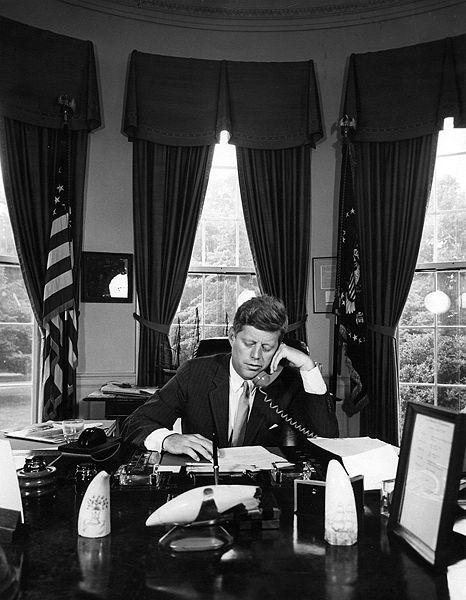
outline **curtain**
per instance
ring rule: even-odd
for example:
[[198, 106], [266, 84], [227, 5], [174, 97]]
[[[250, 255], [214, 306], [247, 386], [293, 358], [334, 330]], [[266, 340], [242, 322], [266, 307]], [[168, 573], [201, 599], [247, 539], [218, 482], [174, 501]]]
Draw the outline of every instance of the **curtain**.
[[314, 145], [322, 136], [322, 125], [316, 78], [312, 61], [272, 63], [216, 61], [155, 55], [133, 51], [130, 62], [124, 114], [124, 132], [130, 140], [139, 139], [175, 146], [198, 146], [216, 144], [222, 130], [229, 130], [231, 144], [243, 147], [277, 149], [308, 144]]
[[[43, 292], [47, 261], [50, 221], [50, 201], [53, 196], [54, 170], [57, 159], [57, 150], [58, 130], [40, 127], [5, 118], [0, 120], [1, 161], [3, 173], [6, 198], [22, 271], [35, 318], [38, 324], [42, 324]], [[76, 286], [76, 298], [79, 278], [79, 259], [82, 240], [82, 201], [84, 186], [88, 135], [86, 131], [72, 131], [71, 156], [73, 190], [71, 194], [72, 202], [71, 210], [73, 215], [73, 236], [75, 252], [74, 279]]]
[[308, 144], [297, 147], [274, 150], [260, 150], [237, 147], [238, 171], [245, 220], [261, 291], [281, 298], [287, 307], [289, 317], [291, 337], [306, 342], [306, 300], [309, 266], [310, 220], [310, 176], [311, 148]]
[[135, 315], [141, 324], [139, 346], [138, 385], [160, 385], [164, 380], [163, 369], [172, 367], [172, 359], [168, 333], [182, 294], [187, 274], [198, 221], [204, 199], [214, 146], [186, 147], [167, 146], [136, 139], [133, 145], [133, 194], [136, 282], [138, 293], [140, 315]]
[[398, 374], [397, 351], [395, 333], [409, 292], [415, 269], [434, 169], [438, 133], [412, 139], [389, 142], [368, 142], [355, 144], [356, 162], [357, 166], [355, 178], [356, 216], [359, 238], [361, 270], [363, 274], [363, 294], [366, 313], [368, 393], [370, 401], [367, 407], [361, 414], [361, 433], [377, 437], [394, 444], [398, 444]]
[[[7, 201], [20, 263], [35, 318], [42, 331], [43, 376], [42, 401], [45, 418], [63, 418], [74, 415], [77, 409], [74, 386], [77, 358], [77, 318], [80, 257], [81, 253], [84, 187], [88, 132], [100, 126], [100, 114], [94, 53], [91, 43], [32, 27], [0, 17], [0, 154]], [[64, 226], [69, 253], [65, 259], [59, 249], [66, 245], [52, 247], [53, 223], [58, 227], [59, 222]], [[60, 175], [64, 151], [60, 143], [62, 128], [65, 121], [67, 125], [65, 177]], [[44, 290], [48, 299], [56, 302], [54, 315], [45, 308]], [[48, 270], [47, 261], [53, 251], [55, 259]], [[57, 181], [67, 183], [57, 191]], [[60, 210], [64, 211], [63, 220], [58, 219]], [[65, 269], [71, 283], [65, 283]], [[63, 304], [65, 290], [70, 297]]]
[[[390, 443], [397, 443], [398, 371], [395, 332], [413, 279], [433, 173], [438, 133], [446, 117], [453, 116], [457, 127], [466, 127], [466, 34], [413, 46], [350, 56], [342, 121], [350, 144], [352, 185], [345, 186], [348, 161], [342, 163], [342, 186], [346, 187], [340, 198], [340, 213], [338, 265], [353, 264], [349, 277], [338, 285], [335, 303], [337, 314], [343, 314], [347, 325], [349, 308], [351, 320], [357, 323], [364, 334], [357, 337], [359, 348], [353, 366], [358, 363], [366, 381], [359, 381], [363, 396], [354, 410], [361, 409], [361, 433], [381, 438]], [[355, 225], [351, 236], [358, 246], [340, 243], [343, 233], [349, 230], [348, 215]], [[355, 311], [355, 283], [359, 288], [363, 310]], [[346, 330], [347, 335], [354, 335], [354, 331]]]

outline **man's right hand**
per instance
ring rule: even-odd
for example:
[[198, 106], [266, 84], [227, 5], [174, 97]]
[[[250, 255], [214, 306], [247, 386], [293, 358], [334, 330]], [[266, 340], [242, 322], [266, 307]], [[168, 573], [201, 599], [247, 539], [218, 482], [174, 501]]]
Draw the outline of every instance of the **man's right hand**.
[[185, 454], [191, 457], [196, 462], [203, 458], [211, 461], [213, 452], [212, 441], [199, 434], [183, 434], [173, 433], [166, 437], [163, 442], [163, 450], [173, 454]]

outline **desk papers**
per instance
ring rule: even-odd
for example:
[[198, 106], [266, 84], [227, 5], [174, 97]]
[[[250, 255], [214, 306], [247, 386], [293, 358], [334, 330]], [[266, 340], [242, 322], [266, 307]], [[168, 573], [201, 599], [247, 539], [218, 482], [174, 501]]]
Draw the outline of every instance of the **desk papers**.
[[[66, 442], [63, 434], [61, 421], [46, 421], [48, 422], [34, 424], [19, 430], [4, 430], [5, 436], [15, 438], [41, 442], [54, 445], [56, 447]], [[116, 427], [116, 420], [105, 420], [100, 422], [90, 421], [84, 421], [84, 428], [95, 427], [103, 427], [108, 437], [114, 432]]]
[[395, 478], [398, 464], [398, 454], [394, 447], [376, 438], [364, 437], [356, 437], [354, 438], [313, 438], [308, 441], [339, 459], [340, 459], [350, 477], [363, 474], [364, 478], [364, 491], [380, 489], [382, 480]]
[[[250, 471], [269, 470], [273, 469], [275, 464], [289, 464], [283, 456], [274, 453], [261, 446], [245, 446], [241, 447], [220, 448], [218, 452], [219, 473], [242, 473], [246, 471]], [[186, 462], [187, 470], [199, 473], [208, 473], [212, 472], [212, 462]]]

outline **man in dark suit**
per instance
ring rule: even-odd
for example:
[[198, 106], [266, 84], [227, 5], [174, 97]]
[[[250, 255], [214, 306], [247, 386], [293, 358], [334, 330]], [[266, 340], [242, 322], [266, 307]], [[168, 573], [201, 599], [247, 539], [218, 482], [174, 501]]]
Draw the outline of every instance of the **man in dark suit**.
[[[212, 433], [216, 433], [219, 447], [234, 445], [256, 445], [269, 446], [284, 445], [291, 430], [277, 411], [286, 412], [296, 423], [292, 430], [295, 434], [297, 428], [308, 429], [302, 433], [308, 438], [312, 432], [325, 437], [338, 437], [338, 428], [333, 403], [317, 366], [309, 355], [281, 342], [289, 324], [286, 311], [281, 301], [270, 296], [261, 296], [250, 299], [238, 308], [229, 335], [231, 354], [221, 354], [192, 359], [180, 367], [174, 377], [147, 402], [128, 417], [123, 426], [122, 435], [125, 441], [154, 450], [165, 450], [174, 454], [187, 454], [197, 461], [201, 457], [212, 459]], [[181, 419], [182, 433], [175, 433], [172, 428], [177, 418]], [[287, 366], [281, 367], [281, 361], [286, 361]]]

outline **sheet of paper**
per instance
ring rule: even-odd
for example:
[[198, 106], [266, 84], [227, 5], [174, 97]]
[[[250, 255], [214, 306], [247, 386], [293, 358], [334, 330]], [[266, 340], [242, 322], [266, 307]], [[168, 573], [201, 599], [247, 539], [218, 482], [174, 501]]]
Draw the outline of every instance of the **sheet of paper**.
[[364, 491], [380, 489], [382, 480], [395, 478], [398, 464], [398, 449], [377, 438], [363, 437], [354, 437], [352, 438], [314, 438], [310, 440], [315, 445], [340, 457], [350, 477], [362, 474], [364, 478]]
[[332, 438], [318, 438], [312, 438], [308, 441], [318, 446], [341, 457], [350, 456], [378, 448], [388, 445], [384, 442], [376, 438], [364, 437]]
[[23, 507], [20, 493], [19, 482], [17, 476], [14, 458], [9, 442], [5, 440], [0, 440], [0, 471], [1, 475], [0, 496], [0, 507], [20, 511], [21, 515], [21, 520], [24, 521]]
[[385, 445], [350, 456], [346, 456], [342, 459], [345, 467], [350, 477], [362, 474], [364, 477], [364, 491], [380, 489], [382, 480], [395, 478], [398, 464], [398, 455], [390, 444]]
[[[242, 472], [246, 470], [271, 470], [275, 463], [282, 463], [287, 461], [282, 456], [275, 454], [260, 446], [244, 446], [242, 447], [220, 448], [218, 452], [218, 456], [219, 470], [225, 472]], [[202, 463], [187, 463], [187, 467], [192, 470], [207, 472], [212, 469], [212, 463], [200, 462]]]
[[449, 596], [450, 600], [466, 600], [466, 590], [465, 586], [466, 576], [466, 559], [465, 559], [447, 567], [447, 580]]

